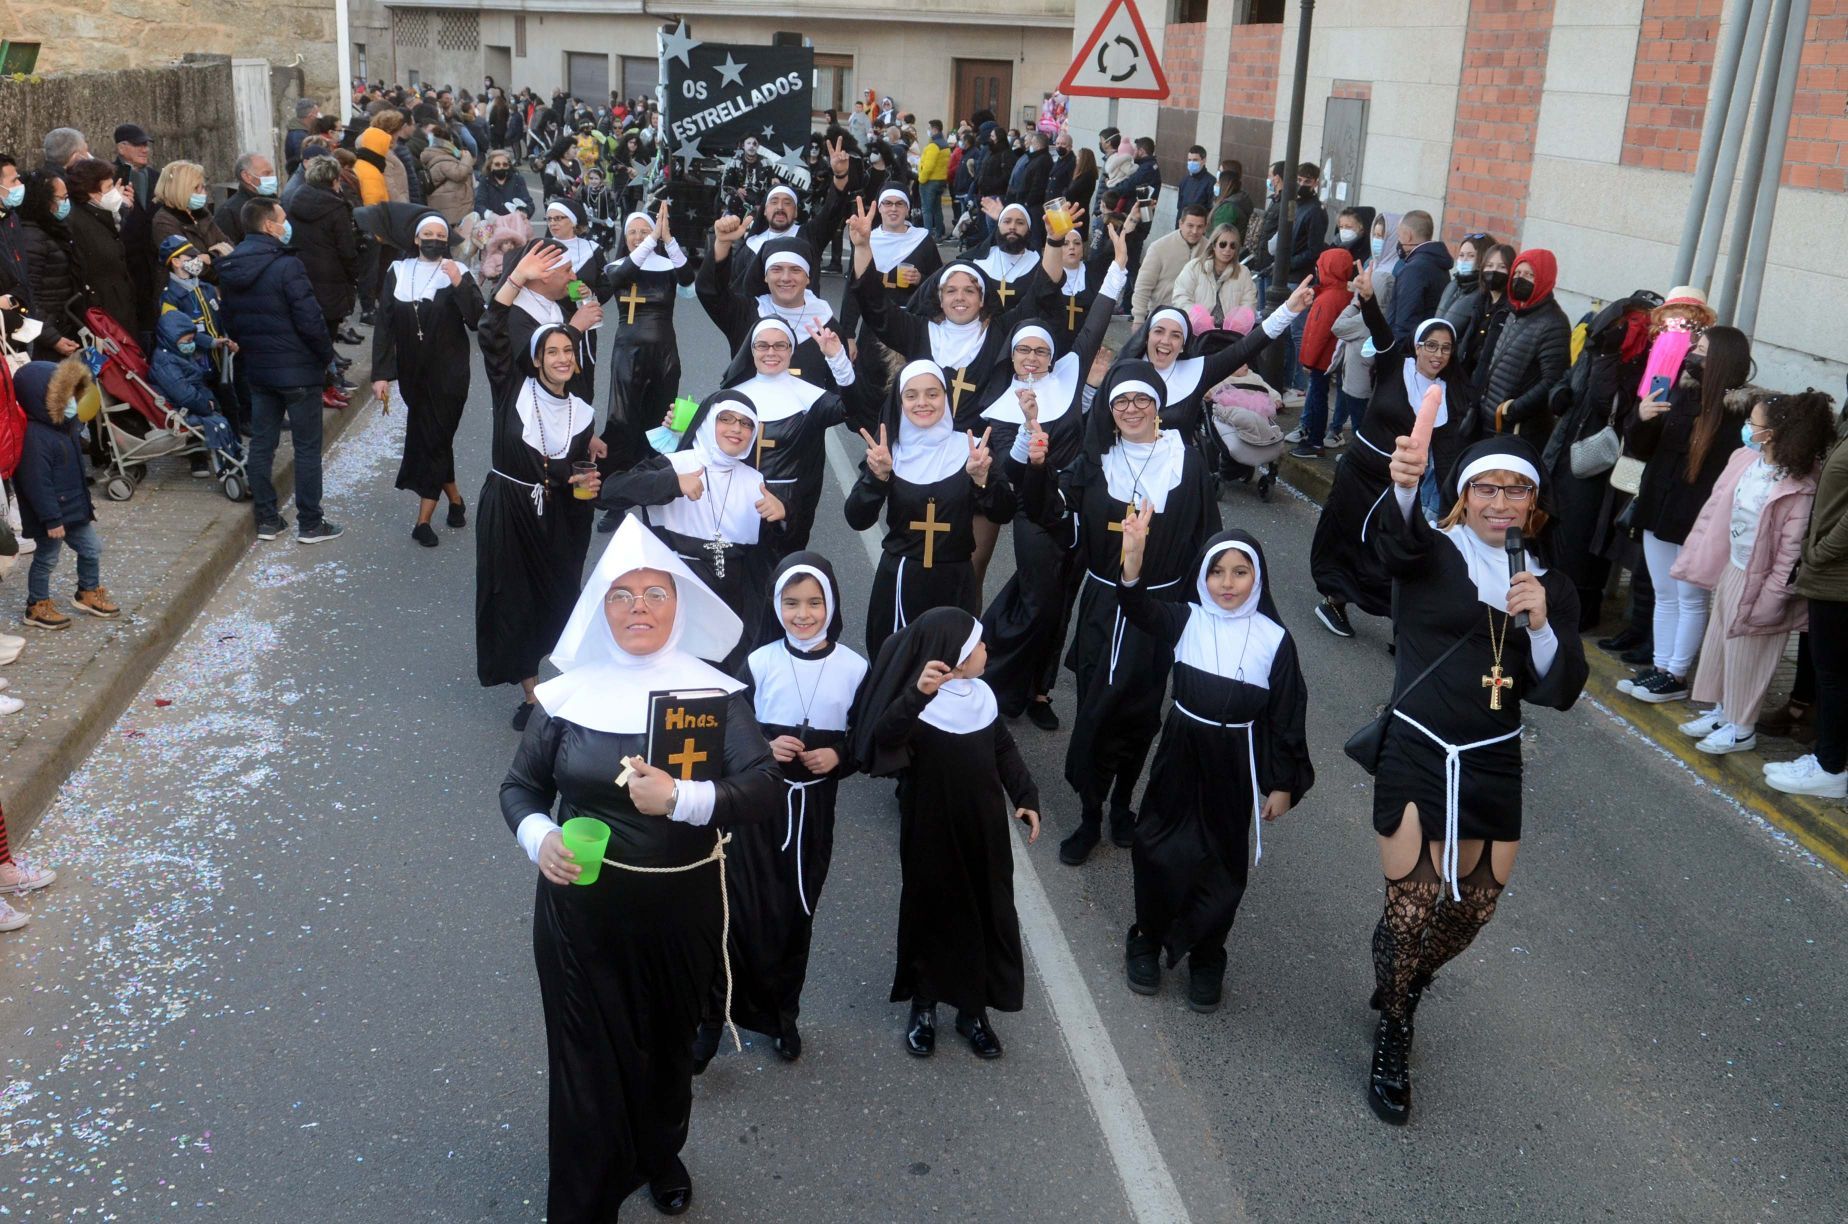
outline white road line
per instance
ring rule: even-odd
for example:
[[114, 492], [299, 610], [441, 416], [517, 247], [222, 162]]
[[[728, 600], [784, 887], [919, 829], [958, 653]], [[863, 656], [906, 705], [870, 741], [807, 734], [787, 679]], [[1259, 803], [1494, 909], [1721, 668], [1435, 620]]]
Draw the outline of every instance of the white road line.
[[[1158, 1147], [1135, 1092], [1050, 903], [1034, 863], [1027, 855], [1023, 836], [1013, 838], [1017, 911], [1025, 940], [1044, 985], [1066, 1049], [1109, 1150], [1134, 1218], [1141, 1224], [1186, 1224], [1191, 1218], [1174, 1179]], [[844, 496], [858, 477], [841, 439], [831, 432], [826, 441], [827, 462]], [[876, 568], [882, 550], [877, 526], [859, 533], [871, 561]]]

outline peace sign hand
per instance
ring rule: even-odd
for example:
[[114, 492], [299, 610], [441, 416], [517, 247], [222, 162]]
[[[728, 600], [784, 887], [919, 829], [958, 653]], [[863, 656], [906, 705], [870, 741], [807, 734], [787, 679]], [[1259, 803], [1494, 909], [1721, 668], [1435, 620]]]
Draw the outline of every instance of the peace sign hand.
[[844, 148], [844, 138], [836, 138], [828, 143], [829, 167], [835, 179], [847, 179], [851, 166], [851, 158]]
[[846, 226], [851, 243], [856, 249], [870, 245], [870, 236], [872, 229], [873, 213], [869, 211], [864, 200], [856, 198], [854, 215], [847, 219]]
[[972, 430], [968, 431], [969, 445], [969, 458], [964, 469], [979, 488], [985, 488], [992, 460], [992, 455], [988, 447], [992, 426], [984, 430], [983, 434], [978, 440]]
[[1353, 286], [1354, 292], [1362, 301], [1371, 300], [1374, 295], [1372, 265], [1367, 265], [1361, 269], [1355, 278]]
[[1152, 502], [1144, 502], [1134, 514], [1126, 515], [1122, 524], [1123, 530], [1123, 546], [1126, 557], [1132, 555], [1139, 559], [1143, 555], [1149, 535], [1154, 513]]
[[814, 339], [825, 357], [831, 359], [839, 355], [843, 349], [840, 337], [832, 330], [816, 319], [810, 318], [805, 321], [805, 329], [810, 337]]
[[887, 440], [887, 427], [882, 422], [877, 443], [864, 427], [858, 431], [866, 444], [865, 465], [876, 480], [883, 482], [889, 479], [893, 470], [893, 462]]

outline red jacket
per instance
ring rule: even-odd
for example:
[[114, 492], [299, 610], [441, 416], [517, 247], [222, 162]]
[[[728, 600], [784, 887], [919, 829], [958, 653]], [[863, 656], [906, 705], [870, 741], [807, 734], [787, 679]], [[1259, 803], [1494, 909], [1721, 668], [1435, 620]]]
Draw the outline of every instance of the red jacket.
[[1299, 353], [1299, 361], [1304, 368], [1326, 372], [1332, 365], [1336, 343], [1332, 328], [1335, 320], [1354, 297], [1348, 286], [1355, 273], [1353, 257], [1346, 249], [1331, 246], [1323, 251], [1316, 261], [1317, 286], [1314, 291], [1314, 300], [1309, 309]]

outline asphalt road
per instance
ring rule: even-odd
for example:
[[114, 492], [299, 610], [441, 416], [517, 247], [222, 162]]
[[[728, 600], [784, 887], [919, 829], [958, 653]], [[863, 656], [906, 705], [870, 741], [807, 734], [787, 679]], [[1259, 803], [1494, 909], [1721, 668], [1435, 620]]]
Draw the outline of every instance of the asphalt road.
[[[1824, 1220], [1843, 1216], [1848, 896], [1842, 879], [1694, 778], [1601, 707], [1531, 715], [1526, 844], [1495, 923], [1438, 981], [1419, 1013], [1414, 1123], [1398, 1130], [1376, 1123], [1361, 1095], [1371, 1036], [1369, 936], [1381, 896], [1366, 780], [1339, 746], [1387, 692], [1384, 624], [1337, 642], [1314, 625], [1305, 559], [1315, 509], [1281, 491], [1270, 505], [1235, 487], [1225, 516], [1256, 531], [1283, 575], [1278, 601], [1303, 650], [1320, 780], [1302, 807], [1272, 827], [1232, 939], [1226, 1007], [1210, 1018], [1188, 1012], [1177, 975], [1152, 999], [1122, 984], [1121, 941], [1131, 913], [1127, 854], [1106, 846], [1081, 870], [1058, 864], [1055, 844], [1076, 818], [1060, 773], [1064, 736], [1016, 728], [1047, 797], [1048, 836], [1016, 856], [1032, 971], [1026, 1011], [996, 1019], [1008, 1057], [983, 1065], [949, 1032], [929, 1063], [901, 1050], [902, 1006], [887, 1004], [897, 899], [896, 813], [888, 783], [848, 782], [805, 1001], [803, 1061], [786, 1067], [760, 1043], [721, 1056], [698, 1084], [689, 1159], [697, 1220], [1531, 1219]], [[257, 546], [48, 813], [29, 850], [62, 870], [25, 933], [0, 937], [0, 1219], [249, 1221], [534, 1220], [543, 1216], [546, 1148], [543, 1032], [528, 939], [533, 871], [500, 820], [495, 790], [513, 750], [513, 692], [473, 682], [473, 538], [444, 528], [435, 552], [409, 541], [414, 499], [391, 488], [403, 420], [373, 416], [334, 451], [326, 503], [349, 534], [312, 550], [285, 540]], [[839, 490], [827, 491], [816, 544], [836, 561], [857, 640], [871, 571], [865, 544], [838, 519]], [[709, 390], [723, 362], [716, 334], [689, 302], [681, 312], [688, 391]], [[468, 493], [486, 467], [487, 406], [480, 366], [459, 445]], [[1012, 566], [1004, 543], [989, 590]]]

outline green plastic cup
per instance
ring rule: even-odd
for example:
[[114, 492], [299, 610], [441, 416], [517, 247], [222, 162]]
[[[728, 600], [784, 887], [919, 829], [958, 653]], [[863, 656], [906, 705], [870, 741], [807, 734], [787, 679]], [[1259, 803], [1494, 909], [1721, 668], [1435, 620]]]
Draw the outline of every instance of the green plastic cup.
[[673, 403], [672, 427], [675, 432], [684, 434], [690, 426], [699, 406], [699, 401], [688, 397], [679, 397]]
[[610, 833], [610, 827], [600, 819], [587, 817], [576, 817], [566, 821], [560, 828], [565, 847], [582, 871], [575, 883], [582, 885], [594, 884], [599, 876]]

